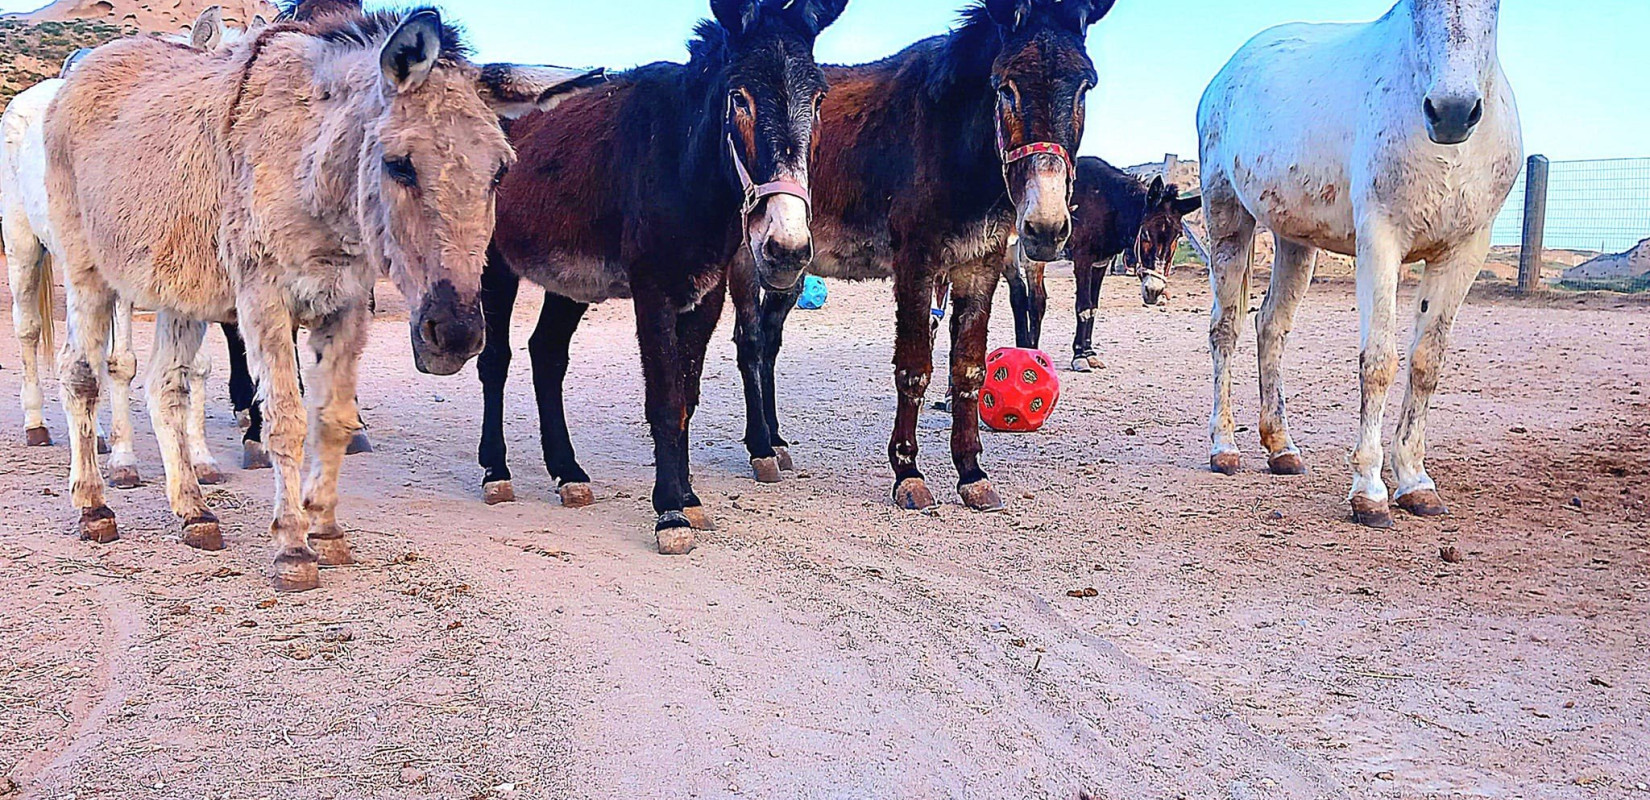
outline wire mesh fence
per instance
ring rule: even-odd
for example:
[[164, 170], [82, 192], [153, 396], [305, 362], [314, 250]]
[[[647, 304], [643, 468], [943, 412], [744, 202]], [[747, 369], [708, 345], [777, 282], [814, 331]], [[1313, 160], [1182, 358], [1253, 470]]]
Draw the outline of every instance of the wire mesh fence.
[[[1650, 291], [1650, 245], [1639, 246], [1650, 237], [1650, 158], [1550, 162], [1541, 276], [1544, 282], [1568, 288]], [[1522, 247], [1528, 171], [1526, 167], [1493, 229], [1494, 245]]]

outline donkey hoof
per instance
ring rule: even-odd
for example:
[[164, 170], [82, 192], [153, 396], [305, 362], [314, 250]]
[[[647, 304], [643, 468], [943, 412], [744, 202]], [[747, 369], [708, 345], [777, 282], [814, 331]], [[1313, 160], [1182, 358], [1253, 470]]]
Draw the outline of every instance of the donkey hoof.
[[243, 452], [241, 462], [242, 469], [247, 471], [272, 469], [272, 463], [266, 448], [260, 442], [252, 441], [246, 441], [243, 445]]
[[1388, 503], [1384, 501], [1374, 501], [1361, 496], [1356, 496], [1351, 499], [1353, 521], [1357, 524], [1370, 528], [1381, 529], [1392, 529], [1395, 525]]
[[486, 505], [495, 505], [514, 502], [516, 498], [513, 488], [513, 482], [508, 480], [484, 482], [483, 491], [483, 498]]
[[1298, 452], [1286, 452], [1269, 458], [1269, 469], [1275, 475], [1304, 475], [1308, 473], [1308, 469]]
[[1005, 506], [1001, 498], [994, 488], [989, 480], [982, 480], [959, 487], [959, 493], [965, 505], [974, 510], [985, 512], [997, 512], [1003, 510]]
[[689, 522], [692, 528], [697, 531], [716, 531], [716, 525], [714, 519], [703, 506], [691, 506], [683, 509], [681, 513]]
[[1094, 370], [1103, 370], [1105, 366], [1102, 360], [1097, 356], [1092, 354], [1085, 357], [1086, 360], [1089, 367]]
[[126, 490], [138, 488], [143, 483], [135, 466], [118, 466], [111, 468], [109, 482], [111, 486], [117, 489]]
[[1413, 491], [1395, 498], [1397, 505], [1406, 512], [1419, 517], [1436, 517], [1448, 515], [1449, 511], [1437, 491], [1428, 489]]
[[783, 475], [779, 460], [776, 456], [769, 458], [751, 458], [751, 463], [756, 481], [760, 483], [771, 484], [783, 482]]
[[795, 464], [787, 447], [776, 447], [775, 451], [778, 461], [780, 470], [786, 472], [792, 472], [796, 470]]
[[696, 532], [690, 520], [684, 513], [673, 511], [660, 515], [656, 525], [656, 535], [658, 550], [661, 555], [686, 555], [694, 549], [696, 544]]
[[1091, 373], [1095, 368], [1089, 363], [1088, 359], [1079, 357], [1074, 359], [1071, 363], [1071, 371], [1075, 373]]
[[219, 485], [226, 482], [226, 478], [223, 472], [216, 463], [197, 463], [192, 466], [198, 484], [212, 486]]
[[235, 413], [238, 429], [244, 432], [251, 427], [251, 415], [249, 410], [240, 410]]
[[1242, 468], [1242, 457], [1240, 453], [1234, 452], [1222, 452], [1211, 455], [1210, 466], [1212, 471], [1224, 475], [1236, 475]]
[[[26, 434], [27, 447], [45, 447], [52, 446], [53, 442], [49, 429], [43, 426], [27, 429]], [[107, 452], [100, 448], [99, 453]]]
[[289, 548], [282, 551], [276, 558], [274, 563], [273, 588], [279, 592], [302, 592], [319, 588], [318, 556], [307, 548]]
[[223, 550], [224, 546], [219, 520], [208, 511], [185, 522], [183, 527], [182, 538], [183, 544], [195, 549], [207, 551]]
[[588, 483], [569, 483], [561, 486], [558, 491], [562, 505], [567, 508], [583, 508], [592, 505], [595, 500], [593, 491]]
[[111, 454], [112, 450], [106, 437], [98, 436], [96, 440], [96, 450], [99, 455], [106, 455]]
[[307, 538], [309, 546], [317, 555], [319, 564], [323, 566], [347, 566], [355, 563], [350, 545], [342, 528], [334, 524], [311, 532]]
[[118, 527], [114, 513], [106, 505], [83, 510], [80, 522], [80, 539], [100, 544], [108, 544], [119, 539]]
[[898, 484], [894, 492], [894, 499], [897, 506], [905, 510], [922, 511], [935, 507], [937, 504], [933, 495], [921, 477], [906, 478]]
[[364, 454], [374, 452], [373, 447], [367, 435], [364, 431], [358, 431], [353, 434], [346, 448], [345, 455], [351, 455]]

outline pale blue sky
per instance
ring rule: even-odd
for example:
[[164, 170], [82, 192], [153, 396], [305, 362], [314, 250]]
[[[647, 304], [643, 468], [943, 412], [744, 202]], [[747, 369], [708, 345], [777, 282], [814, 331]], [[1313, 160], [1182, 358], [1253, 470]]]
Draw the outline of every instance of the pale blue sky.
[[[1195, 106], [1205, 84], [1244, 41], [1266, 27], [1286, 21], [1375, 19], [1389, 7], [1392, 0], [1120, 0], [1111, 14], [1094, 27], [1088, 44], [1101, 74], [1101, 85], [1092, 96], [1084, 152], [1127, 164], [1160, 159], [1165, 152], [1196, 155]], [[1645, 67], [1650, 40], [1650, 0], [1503, 0], [1501, 49], [1504, 64], [1519, 97], [1529, 151], [1559, 160], [1650, 155], [1650, 70]], [[692, 22], [708, 14], [708, 0], [446, 0], [437, 4], [466, 24], [484, 59], [623, 67], [662, 59], [681, 59]], [[841, 21], [821, 37], [817, 54], [823, 62], [850, 63], [883, 57], [918, 39], [948, 29], [966, 0], [851, 0]], [[0, 10], [17, 10], [39, 5], [43, 0], [0, 0]]]

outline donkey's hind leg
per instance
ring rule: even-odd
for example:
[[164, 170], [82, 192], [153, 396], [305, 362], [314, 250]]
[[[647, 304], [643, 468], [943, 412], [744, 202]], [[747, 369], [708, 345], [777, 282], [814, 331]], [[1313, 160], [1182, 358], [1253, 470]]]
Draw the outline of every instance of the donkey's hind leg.
[[109, 435], [110, 453], [110, 483], [117, 489], [132, 489], [141, 485], [134, 445], [131, 405], [131, 387], [136, 375], [137, 363], [133, 343], [133, 305], [126, 300], [117, 300], [113, 324], [113, 336], [107, 365], [111, 411]]
[[115, 514], [107, 507], [97, 461], [96, 418], [106, 366], [106, 348], [115, 302], [114, 292], [93, 273], [87, 271], [85, 285], [77, 288], [72, 281], [66, 286], [68, 337], [59, 355], [59, 369], [62, 399], [68, 419], [71, 450], [70, 484], [72, 504], [81, 511], [80, 532], [82, 539], [105, 544], [119, 538]]
[[1283, 362], [1286, 340], [1292, 328], [1296, 311], [1310, 284], [1316, 261], [1316, 251], [1309, 246], [1278, 238], [1269, 291], [1257, 317], [1259, 376], [1261, 401], [1260, 436], [1268, 455], [1269, 468], [1275, 475], [1305, 475], [1307, 468], [1288, 431], [1283, 376]]
[[189, 386], [197, 354], [207, 325], [166, 312], [157, 314], [156, 334], [149, 375], [149, 411], [164, 463], [168, 498], [174, 512], [183, 522], [183, 543], [191, 547], [206, 550], [220, 550], [223, 546], [219, 523], [205, 503], [187, 440], [191, 397]]
[[1213, 292], [1209, 334], [1214, 376], [1214, 406], [1210, 422], [1211, 449], [1210, 466], [1214, 471], [1229, 475], [1237, 473], [1242, 467], [1241, 452], [1235, 437], [1235, 418], [1232, 410], [1230, 361], [1239, 339], [1241, 324], [1248, 312], [1255, 219], [1242, 204], [1230, 184], [1218, 175], [1205, 176], [1204, 189], [1212, 247], [1211, 281]]
[[1426, 442], [1426, 421], [1431, 398], [1436, 390], [1454, 320], [1488, 254], [1490, 239], [1487, 231], [1462, 244], [1445, 258], [1427, 264], [1417, 295], [1414, 340], [1411, 350], [1409, 387], [1398, 424], [1392, 466], [1398, 485], [1394, 500], [1400, 508], [1419, 516], [1441, 516], [1448, 511], [1424, 465]]
[[27, 444], [32, 447], [49, 446], [53, 443], [43, 415], [44, 399], [39, 376], [39, 356], [44, 344], [51, 340], [46, 327], [52, 324], [48, 309], [42, 308], [48, 297], [42, 295], [49, 287], [51, 264], [44, 247], [27, 226], [22, 224], [16, 213], [9, 213], [3, 221], [5, 250], [13, 302], [13, 320], [15, 332], [20, 346], [23, 375], [20, 392]]
[[202, 485], [216, 485], [224, 482], [224, 474], [210, 449], [205, 431], [206, 423], [207, 384], [212, 372], [212, 360], [205, 350], [198, 348], [189, 372], [189, 409], [187, 435], [189, 449], [195, 475]]
[[309, 447], [314, 456], [304, 489], [304, 507], [309, 515], [308, 544], [318, 554], [319, 564], [331, 566], [352, 564], [353, 557], [343, 528], [337, 523], [338, 479], [346, 449], [361, 424], [355, 398], [359, 358], [365, 345], [369, 318], [364, 308], [359, 312], [339, 315], [312, 329], [309, 342], [316, 355], [316, 362], [308, 382], [309, 426]]

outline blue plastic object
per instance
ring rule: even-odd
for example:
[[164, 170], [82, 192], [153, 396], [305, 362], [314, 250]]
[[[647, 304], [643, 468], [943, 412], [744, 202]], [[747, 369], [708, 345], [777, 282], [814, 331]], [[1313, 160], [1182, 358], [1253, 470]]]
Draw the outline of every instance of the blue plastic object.
[[821, 278], [810, 275], [804, 278], [803, 290], [797, 301], [797, 308], [807, 310], [816, 310], [821, 308], [826, 304], [828, 297], [828, 291], [825, 283]]

